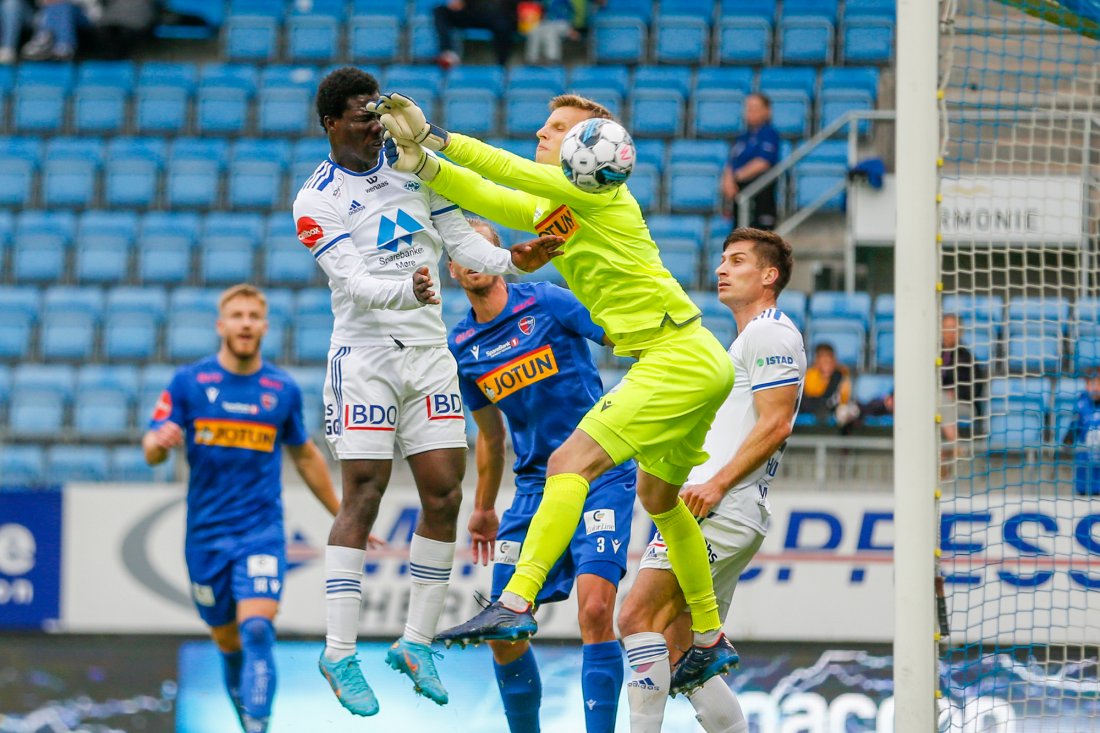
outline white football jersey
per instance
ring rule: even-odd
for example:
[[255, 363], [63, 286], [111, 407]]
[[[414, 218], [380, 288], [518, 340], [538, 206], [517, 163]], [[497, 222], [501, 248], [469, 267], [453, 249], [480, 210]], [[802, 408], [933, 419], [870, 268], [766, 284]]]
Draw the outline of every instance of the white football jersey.
[[[729, 350], [735, 371], [735, 381], [732, 390], [718, 411], [705, 441], [705, 449], [709, 454], [709, 460], [693, 470], [686, 483], [698, 484], [710, 479], [732, 460], [759, 417], [753, 399], [753, 394], [758, 391], [793, 384], [798, 384], [797, 400], [801, 399], [807, 364], [803, 338], [795, 324], [777, 308], [769, 308], [755, 317], [735, 339]], [[784, 448], [779, 449], [759, 468], [729, 490], [714, 511], [721, 515], [744, 523], [765, 535], [770, 523], [770, 507], [767, 496], [770, 482], [777, 472]]]
[[518, 274], [508, 250], [494, 246], [470, 228], [461, 209], [412, 175], [393, 170], [380, 154], [377, 166], [360, 174], [338, 166], [330, 158], [321, 163], [299, 191], [292, 207], [298, 237], [329, 277], [334, 321], [332, 344], [338, 346], [392, 345], [395, 339], [406, 345], [446, 345], [446, 332], [439, 305], [422, 305], [416, 300], [411, 283], [414, 270], [426, 266], [430, 271], [435, 292], [441, 293], [439, 262], [444, 249], [458, 263], [486, 274]]

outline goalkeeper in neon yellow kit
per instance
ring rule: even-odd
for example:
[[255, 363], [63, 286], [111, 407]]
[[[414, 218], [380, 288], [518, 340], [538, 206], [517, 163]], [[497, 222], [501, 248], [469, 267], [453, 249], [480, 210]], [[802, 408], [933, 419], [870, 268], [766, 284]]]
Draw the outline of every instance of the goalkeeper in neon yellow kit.
[[[570, 129], [588, 118], [613, 116], [603, 107], [579, 96], [565, 95], [552, 99], [550, 117], [539, 132], [535, 163], [462, 135], [451, 134], [427, 122], [421, 110], [408, 97], [391, 93], [368, 105], [368, 110], [380, 113], [390, 136], [386, 153], [392, 167], [414, 173], [454, 203], [511, 228], [565, 237], [564, 255], [553, 260], [576, 296], [614, 343], [616, 354], [638, 358], [619, 386], [600, 400], [549, 459], [543, 499], [527, 534], [514, 575], [501, 597], [470, 621], [436, 636], [445, 643], [527, 638], [537, 630], [531, 605], [548, 574], [577, 530], [590, 482], [613, 466], [635, 456], [639, 464], [637, 495], [667, 543], [671, 562], [691, 612], [696, 642], [672, 676], [672, 689], [689, 689], [737, 664], [737, 652], [722, 634], [705, 545], [700, 529], [678, 493], [691, 468], [706, 461], [703, 442], [715, 414], [732, 387], [734, 375], [729, 354], [702, 324], [700, 311], [661, 262], [638, 205], [625, 185], [600, 193], [587, 193], [574, 186], [559, 169], [560, 141]], [[586, 524], [626, 518], [584, 516]], [[431, 151], [441, 151], [458, 166], [441, 159]]]

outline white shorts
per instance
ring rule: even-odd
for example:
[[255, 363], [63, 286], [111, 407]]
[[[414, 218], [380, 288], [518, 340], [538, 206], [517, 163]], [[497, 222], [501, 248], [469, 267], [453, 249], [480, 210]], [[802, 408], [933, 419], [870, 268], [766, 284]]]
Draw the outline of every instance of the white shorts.
[[455, 361], [446, 346], [374, 346], [334, 347], [330, 350], [324, 390], [326, 437], [337, 459], [393, 459], [396, 445], [402, 458], [434, 449], [466, 448], [465, 423]]
[[[716, 598], [718, 603], [720, 618], [724, 621], [728, 613], [736, 586], [741, 575], [761, 545], [764, 535], [748, 525], [720, 515], [714, 515], [703, 521], [700, 525], [707, 547]], [[640, 563], [641, 570], [646, 568], [672, 571], [664, 539], [658, 531], [648, 545]]]

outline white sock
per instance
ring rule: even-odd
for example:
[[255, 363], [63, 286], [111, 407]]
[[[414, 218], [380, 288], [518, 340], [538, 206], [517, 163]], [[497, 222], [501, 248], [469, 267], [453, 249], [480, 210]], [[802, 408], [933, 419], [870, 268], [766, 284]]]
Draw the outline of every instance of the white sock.
[[696, 718], [707, 733], [748, 733], [749, 727], [735, 693], [721, 677], [712, 677], [701, 687], [688, 694], [689, 699], [696, 711]]
[[436, 633], [438, 622], [444, 606], [456, 547], [455, 542], [440, 542], [414, 534], [410, 544], [409, 565], [412, 582], [406, 623], [403, 638], [410, 642], [430, 645]]
[[329, 662], [334, 662], [353, 654], [355, 650], [360, 611], [362, 575], [366, 551], [361, 549], [330, 545], [325, 548], [325, 564], [326, 590], [325, 598], [326, 612], [326, 644], [324, 655]]
[[660, 733], [671, 677], [668, 649], [663, 635], [653, 632], [643, 632], [627, 636], [623, 640], [631, 673], [627, 686], [628, 699], [630, 710], [630, 733]]

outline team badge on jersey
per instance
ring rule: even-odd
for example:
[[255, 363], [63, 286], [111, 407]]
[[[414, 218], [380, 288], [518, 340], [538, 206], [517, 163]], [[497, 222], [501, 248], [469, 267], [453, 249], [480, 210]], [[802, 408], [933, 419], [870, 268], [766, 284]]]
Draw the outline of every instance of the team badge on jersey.
[[261, 404], [265, 410], [270, 411], [275, 409], [278, 403], [277, 397], [271, 393], [261, 393]]
[[395, 218], [391, 219], [384, 215], [380, 216], [377, 243], [377, 247], [396, 253], [402, 243], [411, 245], [414, 234], [425, 229], [414, 217], [399, 208]]
[[563, 204], [549, 214], [535, 225], [535, 231], [539, 236], [556, 235], [567, 241], [573, 236], [580, 227], [580, 223], [568, 206]]
[[526, 316], [520, 320], [518, 324], [519, 330], [525, 335], [529, 335], [533, 332], [535, 324], [535, 318], [532, 316]]

